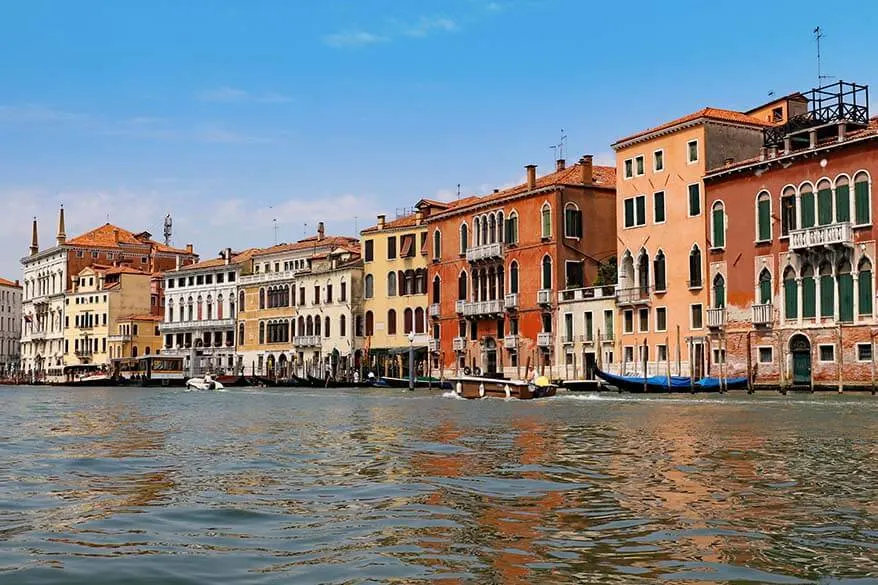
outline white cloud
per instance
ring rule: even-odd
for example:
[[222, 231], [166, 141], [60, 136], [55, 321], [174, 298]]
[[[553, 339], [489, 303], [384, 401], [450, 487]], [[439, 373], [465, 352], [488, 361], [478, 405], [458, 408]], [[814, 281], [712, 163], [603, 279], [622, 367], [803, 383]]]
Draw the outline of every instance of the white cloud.
[[325, 36], [323, 40], [326, 45], [336, 49], [361, 47], [391, 41], [399, 37], [423, 38], [435, 33], [446, 33], [458, 31], [459, 25], [455, 20], [443, 15], [423, 15], [414, 21], [406, 21], [395, 19], [388, 20], [389, 25], [387, 30], [379, 34], [370, 32], [360, 29], [352, 29]]
[[323, 42], [328, 46], [334, 48], [352, 48], [366, 46], [385, 42], [389, 40], [387, 37], [371, 33], [361, 30], [349, 30], [327, 35], [323, 38]]
[[416, 22], [402, 25], [403, 34], [412, 37], [424, 37], [434, 32], [453, 32], [459, 29], [455, 21], [444, 16], [421, 16]]

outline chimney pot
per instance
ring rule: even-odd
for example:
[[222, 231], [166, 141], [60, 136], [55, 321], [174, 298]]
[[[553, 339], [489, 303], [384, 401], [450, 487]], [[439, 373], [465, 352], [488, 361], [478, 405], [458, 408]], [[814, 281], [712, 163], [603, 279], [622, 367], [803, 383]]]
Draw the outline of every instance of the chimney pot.
[[320, 221], [319, 223], [318, 221], [317, 234], [317, 239], [321, 241], [324, 237], [324, 222]]
[[769, 158], [773, 158], [772, 159], [777, 157], [777, 148], [776, 146], [772, 146], [769, 150]]
[[838, 137], [837, 142], [843, 142], [846, 138], [846, 130], [847, 130], [845, 121], [838, 124]]
[[114, 242], [117, 243], [119, 242], [119, 230], [116, 228], [115, 227], [112, 231], [113, 237]]
[[230, 247], [225, 249], [224, 254], [225, 252], [225, 264], [228, 265], [231, 263], [232, 252]]
[[385, 224], [385, 220], [386, 218], [385, 214], [380, 214], [378, 215], [377, 216], [377, 226], [379, 230], [384, 228]]
[[735, 158], [733, 157], [728, 157], [724, 159], [724, 162], [725, 166], [729, 166], [733, 164], [735, 162]]
[[592, 185], [594, 180], [593, 169], [593, 155], [585, 155], [580, 159], [581, 171], [581, 180], [584, 185]]
[[566, 166], [566, 160], [562, 158], [563, 159], [558, 159], [556, 162], [556, 171], [560, 171], [565, 170]]
[[760, 149], [759, 157], [760, 161], [764, 161], [767, 157], [767, 148], [763, 146]]
[[493, 193], [499, 193], [499, 188], [494, 188], [493, 191]]
[[528, 190], [533, 190], [536, 185], [536, 173], [537, 165], [530, 164], [526, 165], [527, 179], [527, 186]]

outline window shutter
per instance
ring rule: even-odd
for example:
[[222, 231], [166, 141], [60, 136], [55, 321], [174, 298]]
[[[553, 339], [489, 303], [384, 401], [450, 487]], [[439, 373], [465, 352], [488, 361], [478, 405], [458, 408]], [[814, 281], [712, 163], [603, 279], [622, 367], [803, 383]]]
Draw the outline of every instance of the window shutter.
[[864, 181], [855, 183], [855, 203], [856, 223], [859, 225], [870, 223], [869, 202], [869, 193], [868, 182]]
[[769, 279], [765, 279], [759, 281], [760, 297], [760, 304], [767, 304], [771, 303], [771, 282]]
[[803, 307], [802, 314], [803, 318], [814, 318], [816, 315], [816, 282], [814, 277], [805, 277], [802, 279], [803, 293]]
[[825, 275], [820, 277], [820, 313], [821, 317], [834, 317], [834, 286], [833, 277], [830, 275]]
[[758, 208], [759, 230], [758, 236], [760, 241], [767, 241], [771, 239], [771, 232], [770, 201], [767, 199], [763, 199], [758, 202]]
[[838, 275], [839, 297], [839, 317], [842, 322], [853, 322], [853, 298], [854, 294], [853, 287], [853, 277], [851, 273]]
[[831, 189], [822, 189], [818, 191], [817, 201], [818, 211], [818, 221], [819, 225], [826, 225], [832, 222], [832, 193]]
[[721, 208], [713, 210], [713, 247], [720, 248], [725, 247], [725, 241], [724, 210]]
[[872, 272], [869, 270], [859, 271], [858, 280], [858, 311], [860, 315], [871, 315], [873, 311], [872, 306]]
[[581, 210], [577, 210], [575, 213], [575, 221], [576, 233], [577, 237], [582, 238], [584, 233], [583, 224], [583, 214]]
[[725, 308], [725, 284], [719, 284], [715, 284], [715, 288], [714, 292], [715, 296], [715, 308]]
[[634, 225], [634, 199], [627, 199], [624, 201], [625, 223], [625, 227], [630, 227]]
[[694, 184], [689, 186], [689, 215], [694, 216], [700, 214], [700, 189], [698, 184]]
[[801, 201], [802, 211], [801, 209], [802, 228], [809, 228], [815, 225], [814, 193], [809, 191], [801, 194]]
[[645, 196], [640, 196], [636, 198], [636, 225], [645, 225]]
[[836, 222], [845, 222], [850, 221], [850, 191], [848, 185], [841, 185], [836, 188], [836, 195], [835, 199], [836, 209]]
[[796, 319], [798, 315], [798, 310], [797, 285], [795, 279], [785, 279], [784, 282], [785, 310], [785, 315], [786, 319], [791, 320]]

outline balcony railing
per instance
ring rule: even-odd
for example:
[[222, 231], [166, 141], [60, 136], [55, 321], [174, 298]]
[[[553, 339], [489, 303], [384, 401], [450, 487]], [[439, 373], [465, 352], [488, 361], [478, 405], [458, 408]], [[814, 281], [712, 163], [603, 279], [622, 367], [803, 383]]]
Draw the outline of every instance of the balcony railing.
[[707, 308], [707, 324], [709, 328], [721, 328], [725, 326], [726, 322], [726, 312], [725, 308]]
[[517, 310], [519, 305], [519, 297], [518, 293], [510, 293], [505, 295], [504, 300], [505, 309], [508, 311], [511, 310]]
[[586, 334], [584, 335], [580, 335], [579, 337], [579, 341], [583, 343], [592, 343], [595, 341], [594, 334], [590, 335]]
[[558, 301], [565, 302], [579, 300], [587, 300], [609, 298], [615, 298], [616, 294], [616, 289], [615, 285], [602, 286], [579, 288], [569, 289], [558, 292]]
[[552, 347], [552, 332], [539, 332], [537, 335], [537, 346], [542, 347]]
[[624, 305], [650, 304], [653, 290], [653, 287], [644, 287], [619, 288], [617, 290], [617, 304]]
[[432, 338], [428, 340], [428, 351], [434, 353], [438, 353], [440, 350], [440, 340]]
[[216, 319], [184, 321], [164, 322], [159, 325], [160, 331], [166, 332], [170, 332], [188, 330], [198, 330], [224, 328], [234, 328], [235, 319], [230, 318]]
[[465, 310], [466, 301], [464, 300], [457, 300], [455, 303], [455, 310], [457, 314], [463, 314]]
[[93, 355], [93, 351], [90, 349], [78, 349], [74, 351], [74, 355], [77, 357], [81, 358], [86, 357], [90, 357]]
[[321, 345], [321, 340], [320, 336], [314, 335], [308, 335], [304, 336], [297, 336], [293, 338], [293, 345], [300, 347], [312, 347]]
[[110, 335], [106, 338], [110, 342], [127, 342], [131, 340], [131, 334], [118, 334], [116, 335]]
[[292, 280], [297, 276], [305, 272], [310, 272], [310, 269], [300, 269], [296, 270], [292, 270], [273, 272], [261, 272], [248, 275], [239, 276], [239, 285], [270, 283]]
[[452, 349], [455, 351], [465, 351], [466, 347], [466, 337], [453, 337]]
[[773, 311], [772, 304], [768, 303], [766, 304], [752, 304], [752, 321], [753, 325], [759, 325], [764, 326], [772, 324]]
[[549, 289], [541, 289], [537, 291], [537, 303], [540, 305], [551, 305], [552, 301], [552, 291]]
[[45, 339], [47, 334], [45, 330], [41, 330], [37, 331], [31, 331], [30, 336], [31, 340], [37, 341], [39, 340], [43, 340]]
[[569, 335], [566, 334], [562, 336], [562, 343], [566, 345], [574, 344], [575, 340], [575, 336], [571, 334]]
[[467, 262], [475, 262], [503, 258], [504, 244], [500, 243], [494, 243], [485, 245], [473, 247], [467, 250], [466, 255]]
[[508, 335], [504, 337], [504, 348], [512, 350], [516, 349], [518, 344], [518, 335]]
[[838, 245], [853, 246], [853, 234], [850, 222], [842, 222], [790, 231], [789, 236], [790, 248], [795, 249], [802, 249]]
[[494, 300], [482, 301], [466, 303], [463, 314], [467, 316], [490, 315], [503, 313], [504, 309], [504, 300], [496, 299]]
[[439, 317], [440, 315], [440, 307], [439, 303], [434, 303], [430, 305], [429, 306], [429, 316], [432, 317]]

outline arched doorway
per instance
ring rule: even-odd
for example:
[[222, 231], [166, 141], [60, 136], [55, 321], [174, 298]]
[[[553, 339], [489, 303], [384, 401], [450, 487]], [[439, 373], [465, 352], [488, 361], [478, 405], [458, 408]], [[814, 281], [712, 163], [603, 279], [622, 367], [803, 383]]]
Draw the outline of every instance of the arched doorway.
[[288, 376], [287, 369], [287, 356], [282, 353], [278, 359], [278, 369], [277, 376], [284, 378]]
[[269, 354], [266, 360], [266, 372], [269, 377], [274, 376], [275, 359], [273, 355]]
[[796, 385], [810, 385], [811, 381], [811, 345], [809, 340], [804, 334], [796, 334], [790, 340], [789, 347], [792, 358], [792, 382]]
[[485, 346], [485, 373], [490, 376], [497, 374], [497, 347], [495, 339], [490, 337], [485, 340], [484, 348]]

